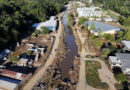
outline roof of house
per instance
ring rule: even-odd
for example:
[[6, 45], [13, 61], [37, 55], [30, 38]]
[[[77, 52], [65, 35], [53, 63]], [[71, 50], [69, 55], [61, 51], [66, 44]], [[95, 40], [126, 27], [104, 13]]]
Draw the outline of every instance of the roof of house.
[[17, 79], [21, 80], [25, 78], [26, 76], [26, 74], [24, 74], [17, 72], [5, 69], [2, 69], [1, 72], [3, 76], [5, 76]]
[[122, 63], [123, 66], [127, 68], [130, 68], [130, 54], [126, 53], [116, 53], [115, 55], [119, 58]]
[[3, 57], [4, 57], [11, 52], [9, 49], [4, 49], [4, 50], [0, 52], [0, 56]]
[[56, 21], [54, 16], [51, 16], [49, 20], [44, 22], [38, 23], [33, 24], [32, 27], [34, 27], [38, 30], [42, 29], [40, 28], [46, 26], [47, 28], [48, 26], [49, 30], [54, 30], [55, 29], [57, 24], [57, 19]]
[[126, 48], [130, 49], [130, 41], [122, 40], [124, 41], [121, 41], [125, 47], [128, 47]]
[[114, 30], [118, 31], [122, 29], [111, 25], [106, 24], [102, 22], [96, 21], [87, 21], [89, 22], [85, 22], [84, 25], [87, 24], [88, 24], [88, 27], [91, 27], [91, 24], [94, 24], [97, 31], [100, 29], [103, 31], [101, 32], [104, 32]]
[[114, 56], [109, 56], [109, 60], [113, 63], [121, 63], [118, 57]]

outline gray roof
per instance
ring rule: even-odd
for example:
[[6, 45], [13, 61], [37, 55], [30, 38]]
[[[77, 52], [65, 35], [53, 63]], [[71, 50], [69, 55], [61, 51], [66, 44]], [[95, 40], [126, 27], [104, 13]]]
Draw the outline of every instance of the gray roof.
[[123, 40], [122, 42], [125, 46], [126, 47], [129, 49], [130, 49], [130, 41]]
[[88, 27], [91, 27], [91, 23], [92, 25], [94, 23], [96, 30], [97, 30], [101, 29], [103, 33], [104, 32], [112, 30], [114, 30], [118, 31], [122, 29], [111, 25], [106, 24], [102, 22], [94, 21], [87, 21], [89, 22], [85, 22], [84, 25], [87, 24], [88, 24]]
[[9, 49], [4, 49], [4, 50], [0, 52], [0, 57], [4, 57], [11, 52]]
[[118, 57], [114, 56], [109, 56], [109, 60], [113, 63], [121, 63]]
[[130, 54], [126, 53], [116, 53], [116, 55], [120, 60], [121, 61], [123, 66], [127, 68], [130, 68]]

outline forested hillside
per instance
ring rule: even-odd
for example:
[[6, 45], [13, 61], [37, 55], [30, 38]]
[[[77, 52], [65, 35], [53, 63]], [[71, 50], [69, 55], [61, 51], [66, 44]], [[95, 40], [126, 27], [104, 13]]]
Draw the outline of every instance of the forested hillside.
[[69, 0], [0, 0], [0, 50], [1, 50], [6, 47], [12, 44], [15, 44], [16, 42], [20, 37], [23, 33], [28, 33], [30, 31], [31, 23], [40, 21], [44, 21], [50, 17], [51, 15], [55, 15], [59, 12], [60, 12], [64, 5]]
[[93, 0], [93, 3], [96, 3], [94, 4], [98, 3], [102, 3], [104, 8], [106, 9], [110, 9], [117, 12], [126, 17], [128, 17], [130, 14], [130, 0]]

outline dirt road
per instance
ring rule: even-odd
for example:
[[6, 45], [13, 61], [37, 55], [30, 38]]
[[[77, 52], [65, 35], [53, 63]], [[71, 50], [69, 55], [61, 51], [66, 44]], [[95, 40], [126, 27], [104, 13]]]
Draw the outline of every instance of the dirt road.
[[[89, 53], [86, 52], [84, 47], [83, 47], [85, 40], [84, 36], [83, 38], [80, 32], [79, 31], [78, 29], [77, 32], [81, 41], [82, 45], [82, 50], [80, 56], [81, 56], [80, 59], [81, 66], [80, 67], [79, 78], [79, 82], [77, 86], [77, 90], [102, 90], [100, 89], [94, 88], [89, 85], [86, 83], [85, 68], [85, 62], [86, 60], [90, 60], [91, 59], [87, 59], [85, 56]], [[108, 68], [109, 67], [105, 64], [106, 63], [98, 59], [94, 59], [92, 60], [99, 61], [101, 64], [102, 68], [98, 70], [101, 81], [104, 82], [108, 83], [109, 87], [109, 89], [107, 90], [116, 90], [114, 85], [116, 82], [116, 81], [113, 74]]]
[[[60, 39], [59, 37], [61, 36], [62, 28], [62, 21], [60, 20], [59, 25], [58, 32], [56, 36], [55, 42], [54, 43], [53, 48], [49, 57], [47, 61], [43, 67], [42, 66], [41, 70], [38, 71], [27, 83], [23, 88], [22, 90], [31, 90], [33, 87], [44, 74], [46, 71], [47, 68], [49, 68], [47, 67], [51, 65], [55, 57], [56, 53], [55, 49], [56, 50], [58, 48]], [[60, 18], [61, 14], [59, 17]]]

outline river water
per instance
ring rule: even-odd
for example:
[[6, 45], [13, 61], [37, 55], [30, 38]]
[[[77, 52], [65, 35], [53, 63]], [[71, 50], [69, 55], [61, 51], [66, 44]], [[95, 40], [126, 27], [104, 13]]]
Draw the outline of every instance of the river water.
[[65, 58], [63, 60], [59, 65], [59, 69], [60, 68], [62, 73], [62, 77], [63, 79], [68, 78], [69, 78], [69, 71], [72, 67], [73, 65], [74, 57], [77, 56], [78, 52], [78, 48], [76, 44], [74, 34], [73, 36], [73, 31], [69, 29], [67, 17], [68, 11], [65, 11], [65, 14], [63, 16], [62, 21], [65, 27], [66, 34], [65, 39], [65, 41], [67, 48], [68, 51]]

